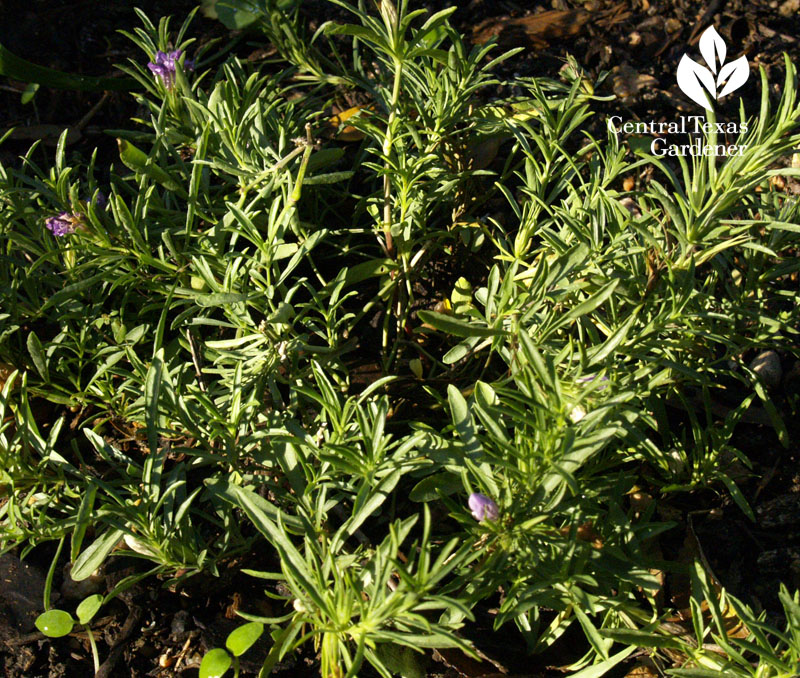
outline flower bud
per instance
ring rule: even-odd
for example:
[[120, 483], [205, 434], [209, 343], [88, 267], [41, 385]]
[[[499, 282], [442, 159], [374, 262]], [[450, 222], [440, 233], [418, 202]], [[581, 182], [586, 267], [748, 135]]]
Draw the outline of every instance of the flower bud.
[[472, 493], [469, 497], [468, 504], [474, 518], [479, 521], [488, 520], [496, 520], [499, 515], [499, 510], [497, 504], [491, 499], [480, 493]]

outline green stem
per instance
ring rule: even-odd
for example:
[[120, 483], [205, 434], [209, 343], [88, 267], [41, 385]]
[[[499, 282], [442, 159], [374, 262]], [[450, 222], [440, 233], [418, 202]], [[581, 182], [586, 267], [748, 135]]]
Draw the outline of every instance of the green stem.
[[46, 577], [43, 595], [43, 606], [45, 610], [49, 610], [50, 608], [52, 583], [57, 563], [59, 557], [64, 543], [65, 537], [62, 537], [59, 543], [54, 557], [52, 561]]
[[275, 641], [273, 646], [263, 664], [257, 678], [266, 678], [280, 659], [284, 644], [294, 631], [295, 627], [299, 622], [293, 620]]
[[293, 150], [275, 164], [257, 174], [254, 179], [240, 189], [244, 196], [271, 174], [281, 169], [298, 155], [304, 152], [306, 147], [300, 146]]
[[95, 674], [99, 671], [100, 664], [99, 657], [95, 640], [94, 635], [89, 625], [83, 625], [87, 633], [92, 653], [94, 670]]
[[389, 162], [388, 158], [392, 148], [394, 139], [394, 128], [397, 115], [397, 106], [399, 99], [403, 66], [402, 60], [394, 59], [395, 71], [393, 88], [386, 133], [383, 146], [383, 153], [385, 158], [384, 191], [383, 231], [385, 238], [385, 246], [388, 257], [394, 257], [394, 246], [391, 231], [391, 184]]

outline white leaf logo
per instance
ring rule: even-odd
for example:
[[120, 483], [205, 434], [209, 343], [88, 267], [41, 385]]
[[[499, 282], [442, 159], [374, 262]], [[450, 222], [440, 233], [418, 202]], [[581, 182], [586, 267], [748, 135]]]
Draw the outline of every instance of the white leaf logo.
[[713, 110], [712, 100], [716, 98], [716, 85], [713, 73], [708, 69], [684, 54], [678, 66], [677, 77], [679, 87], [689, 98], [709, 110]]
[[750, 74], [748, 61], [744, 55], [734, 61], [730, 62], [721, 68], [717, 81], [718, 86], [727, 80], [727, 82], [717, 98], [725, 96], [742, 86], [748, 79]]
[[699, 48], [701, 54], [713, 73], [717, 73], [716, 59], [717, 55], [720, 67], [724, 63], [726, 54], [726, 46], [723, 40], [716, 31], [712, 25], [702, 35], [699, 42]]
[[705, 30], [699, 41], [699, 48], [707, 67], [700, 64], [684, 54], [679, 64], [677, 72], [677, 83], [685, 95], [708, 110], [713, 110], [713, 101], [729, 94], [743, 85], [749, 79], [749, 65], [745, 55], [725, 65], [727, 49], [723, 39], [712, 26]]

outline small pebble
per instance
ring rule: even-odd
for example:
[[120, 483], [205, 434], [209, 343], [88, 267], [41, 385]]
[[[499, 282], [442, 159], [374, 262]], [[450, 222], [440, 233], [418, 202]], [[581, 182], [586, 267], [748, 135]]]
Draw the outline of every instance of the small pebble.
[[668, 18], [664, 26], [667, 33], [675, 33], [681, 29], [681, 25], [680, 21], [674, 18]]
[[779, 356], [776, 351], [768, 350], [757, 355], [750, 364], [750, 369], [758, 375], [769, 389], [777, 388], [780, 384], [782, 377], [782, 369]]
[[184, 610], [179, 610], [174, 616], [171, 623], [170, 631], [173, 636], [178, 636], [184, 633], [186, 629], [186, 625], [189, 618], [189, 613]]

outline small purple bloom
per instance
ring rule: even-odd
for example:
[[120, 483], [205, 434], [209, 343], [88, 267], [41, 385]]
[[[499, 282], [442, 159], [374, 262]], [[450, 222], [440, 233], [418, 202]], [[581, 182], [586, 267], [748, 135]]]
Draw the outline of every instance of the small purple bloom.
[[472, 493], [469, 497], [468, 504], [474, 518], [479, 521], [488, 520], [496, 520], [499, 515], [499, 510], [495, 502], [491, 499], [480, 493]]
[[[149, 62], [148, 67], [155, 76], [159, 77], [167, 90], [171, 90], [174, 86], [175, 80], [176, 66], [179, 65], [178, 61], [183, 52], [181, 49], [166, 53], [158, 50], [155, 58], [155, 62]], [[183, 67], [185, 71], [194, 71], [194, 60], [185, 60]]]
[[64, 212], [57, 216], [48, 218], [45, 223], [46, 227], [57, 237], [62, 237], [74, 233], [76, 229], [82, 222], [82, 217], [78, 214], [72, 214]]

